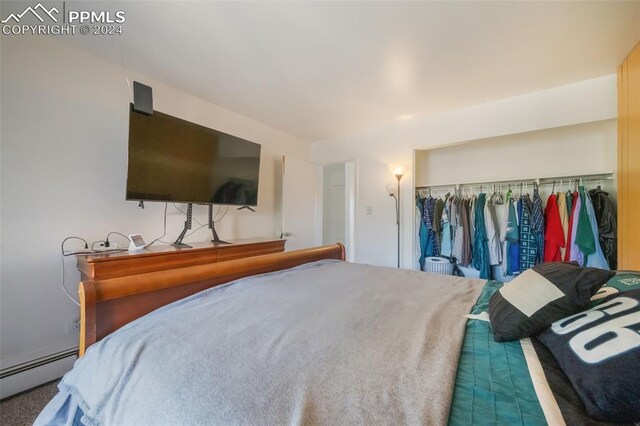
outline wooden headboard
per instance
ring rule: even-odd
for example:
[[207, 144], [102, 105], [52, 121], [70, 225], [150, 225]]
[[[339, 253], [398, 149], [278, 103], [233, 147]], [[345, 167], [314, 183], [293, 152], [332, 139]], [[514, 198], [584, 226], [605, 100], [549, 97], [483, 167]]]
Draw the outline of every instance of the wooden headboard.
[[81, 305], [81, 323], [79, 353], [81, 357], [89, 346], [126, 324], [162, 306], [209, 288], [217, 286], [243, 277], [276, 271], [323, 259], [332, 259], [345, 260], [345, 249], [341, 243], [327, 246], [239, 259], [209, 264], [152, 272], [96, 281], [84, 281], [80, 283], [79, 293]]

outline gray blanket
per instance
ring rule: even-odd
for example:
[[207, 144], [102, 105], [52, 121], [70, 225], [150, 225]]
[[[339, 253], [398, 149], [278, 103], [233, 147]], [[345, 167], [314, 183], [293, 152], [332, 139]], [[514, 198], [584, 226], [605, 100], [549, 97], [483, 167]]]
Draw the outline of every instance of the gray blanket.
[[466, 320], [463, 315], [469, 312], [480, 293], [483, 281], [334, 261], [322, 261], [287, 270], [249, 278], [205, 291], [162, 308], [129, 324], [91, 347], [59, 384], [61, 391], [70, 393], [85, 413], [84, 423], [99, 425], [201, 425], [208, 424], [258, 425], [310, 424], [336, 425], [355, 424], [446, 424]]

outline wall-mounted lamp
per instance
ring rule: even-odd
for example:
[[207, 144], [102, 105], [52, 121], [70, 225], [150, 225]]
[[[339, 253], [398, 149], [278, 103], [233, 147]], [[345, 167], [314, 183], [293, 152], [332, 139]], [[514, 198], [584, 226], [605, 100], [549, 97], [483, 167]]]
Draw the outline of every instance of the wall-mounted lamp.
[[405, 173], [404, 167], [400, 166], [389, 167], [390, 169], [395, 176], [397, 180], [397, 192], [394, 193], [392, 187], [388, 186], [387, 187], [390, 196], [395, 199], [396, 211], [397, 240], [397, 267], [400, 268], [400, 183], [401, 179]]

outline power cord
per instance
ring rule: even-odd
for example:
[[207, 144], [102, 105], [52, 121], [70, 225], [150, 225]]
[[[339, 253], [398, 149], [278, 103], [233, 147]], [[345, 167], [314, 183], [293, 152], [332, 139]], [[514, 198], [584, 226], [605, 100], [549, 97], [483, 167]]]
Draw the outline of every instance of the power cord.
[[92, 250], [90, 251], [98, 251], [94, 248], [95, 244], [102, 243], [101, 246], [106, 247], [108, 247], [108, 243], [107, 240], [97, 240], [99, 241], [94, 241], [91, 245], [90, 249]]
[[[175, 209], [182, 213], [182, 214], [186, 215], [187, 213], [181, 209], [174, 203], [172, 203]], [[202, 227], [203, 226], [207, 226], [202, 224], [196, 219], [196, 218], [192, 216], [192, 220], [198, 224], [198, 225]]]
[[[222, 215], [219, 219], [216, 219], [220, 210], [221, 210], [219, 206], [218, 209], [215, 214], [213, 220], [214, 223], [217, 223], [223, 219], [226, 215], [229, 210], [229, 206], [226, 206], [226, 209]], [[193, 234], [203, 228], [209, 225], [207, 224], [200, 224], [200, 226], [194, 230], [185, 235], [185, 237], [187, 237]], [[196, 221], [198, 224], [200, 223]]]
[[[63, 255], [65, 255], [64, 250], [64, 245], [68, 240], [73, 239], [79, 240], [83, 242], [84, 242], [84, 249], [87, 250], [89, 249], [89, 245], [87, 241], [83, 238], [75, 236], [68, 236], [62, 241], [61, 246], [61, 251]], [[69, 253], [69, 255], [83, 253], [81, 252], [75, 252], [73, 253]]]
[[80, 306], [79, 302], [74, 299], [68, 291], [65, 285], [65, 265], [64, 260], [65, 256], [70, 255], [82, 253], [83, 252], [72, 252], [68, 254], [64, 254], [64, 243], [71, 239], [76, 239], [84, 242], [85, 250], [89, 249], [89, 246], [86, 240], [80, 237], [73, 236], [69, 236], [64, 239], [61, 244], [61, 253], [62, 273], [62, 277], [61, 286], [64, 292], [67, 296], [75, 305]]
[[226, 215], [229, 210], [229, 206], [226, 206], [226, 210], [225, 211], [220, 218], [216, 220], [215, 218], [217, 215], [219, 211], [218, 211], [214, 217], [214, 222], [216, 223], [221, 221]]
[[130, 242], [129, 237], [119, 232], [113, 231], [112, 231], [108, 233], [104, 241], [104, 247], [110, 247], [109, 236], [113, 234], [115, 234], [121, 236], [127, 240], [127, 244]]
[[193, 234], [203, 228], [207, 226], [208, 225], [202, 225], [200, 226], [194, 230], [185, 235], [185, 237], [187, 237]]
[[65, 268], [64, 257], [65, 259], [64, 253], [61, 257], [62, 269], [62, 279], [61, 286], [64, 292], [67, 296], [75, 305], [80, 306], [79, 302], [74, 299], [68, 291], [65, 285]]
[[[91, 245], [83, 238], [75, 236], [69, 236], [64, 239], [61, 244], [61, 256], [62, 276], [61, 287], [66, 295], [77, 307], [81, 304], [70, 294], [65, 285], [66, 275], [64, 257], [80, 254], [107, 253], [127, 251], [126, 247], [122, 249], [98, 250], [94, 248], [96, 244], [101, 243], [106, 248], [110, 247], [109, 237], [113, 234], [122, 236], [129, 241], [127, 236], [119, 232], [112, 231], [107, 234], [106, 239], [94, 241]], [[65, 253], [64, 248], [65, 243], [72, 239], [84, 242], [84, 250], [76, 251]], [[162, 239], [166, 236], [167, 226], [167, 213], [168, 203], [165, 202], [163, 221], [163, 235], [155, 239], [144, 247], [146, 248], [159, 241], [163, 243]], [[213, 220], [216, 223], [222, 220], [226, 215], [229, 209], [228, 205], [221, 217], [216, 219], [221, 209], [217, 210]], [[185, 236], [188, 236], [209, 225], [202, 224], [194, 218], [193, 220], [200, 226]], [[172, 203], [177, 210], [186, 215], [186, 213]]]
[[169, 203], [165, 202], [163, 226], [163, 228], [164, 226], [163, 235], [155, 239], [149, 243], [144, 246], [146, 248], [159, 241], [166, 236], [167, 224], [167, 210], [168, 204]]
[[[64, 239], [61, 244], [61, 255], [62, 273], [62, 277], [61, 286], [64, 292], [67, 296], [75, 305], [80, 306], [80, 303], [70, 294], [65, 285], [66, 275], [64, 259], [65, 257], [80, 254], [102, 253], [109, 252], [117, 252], [127, 250], [125, 249], [114, 249], [110, 250], [96, 251], [93, 247], [98, 243], [102, 242], [104, 240], [100, 240], [93, 242], [90, 247], [87, 241], [83, 238], [75, 236], [69, 236]], [[72, 251], [65, 254], [64, 247], [65, 243], [72, 239], [82, 241], [84, 244], [84, 251]]]

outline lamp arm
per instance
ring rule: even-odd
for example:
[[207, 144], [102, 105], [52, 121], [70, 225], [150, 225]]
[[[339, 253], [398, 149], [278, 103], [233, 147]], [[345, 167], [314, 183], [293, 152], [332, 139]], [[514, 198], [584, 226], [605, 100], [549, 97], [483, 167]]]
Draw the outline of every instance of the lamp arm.
[[397, 236], [397, 267], [400, 268], [400, 182], [402, 177], [402, 173], [396, 173], [395, 175], [397, 179], [397, 199], [395, 196], [396, 204], [396, 214]]
[[394, 198], [395, 202], [396, 212], [396, 225], [399, 225], [399, 201], [395, 194], [389, 194], [390, 196]]

